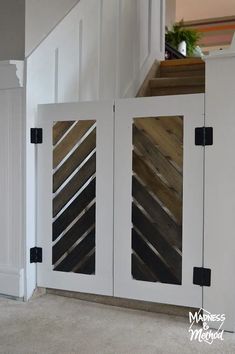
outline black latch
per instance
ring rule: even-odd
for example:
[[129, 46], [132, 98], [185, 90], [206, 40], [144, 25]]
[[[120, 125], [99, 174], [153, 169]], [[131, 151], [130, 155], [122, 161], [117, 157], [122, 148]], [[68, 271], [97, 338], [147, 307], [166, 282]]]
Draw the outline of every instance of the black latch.
[[35, 248], [30, 248], [30, 263], [42, 263], [42, 248], [38, 247], [33, 247]]
[[41, 128], [31, 128], [30, 133], [30, 140], [32, 144], [41, 144], [43, 141], [43, 129]]
[[211, 269], [201, 267], [194, 267], [193, 270], [193, 284], [203, 286], [211, 286]]
[[213, 128], [211, 127], [197, 127], [199, 128], [195, 128], [195, 145], [200, 146], [214, 145], [213, 144]]

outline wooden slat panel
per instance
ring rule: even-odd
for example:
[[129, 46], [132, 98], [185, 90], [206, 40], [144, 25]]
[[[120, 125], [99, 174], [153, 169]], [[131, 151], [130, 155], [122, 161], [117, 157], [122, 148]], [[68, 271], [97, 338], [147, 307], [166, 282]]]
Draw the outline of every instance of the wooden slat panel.
[[164, 156], [155, 145], [154, 146], [149, 138], [140, 130], [137, 127], [133, 126], [133, 143], [138, 152], [142, 154], [145, 159], [150, 161], [154, 167], [159, 173], [167, 182], [170, 188], [174, 189], [180, 197], [182, 194], [182, 176], [175, 167], [171, 164], [169, 160], [164, 157]]
[[96, 154], [93, 154], [92, 156], [82, 167], [68, 183], [61, 191], [53, 200], [53, 217], [55, 217], [60, 211], [69, 201], [80, 189], [95, 172], [96, 168]]
[[53, 191], [55, 192], [61, 185], [73, 172], [82, 162], [95, 148], [96, 146], [96, 130], [94, 129], [89, 135], [79, 146], [65, 162], [55, 173], [53, 177]]
[[74, 121], [64, 121], [60, 122], [56, 122], [53, 127], [53, 145], [56, 145], [57, 143], [63, 136], [67, 131], [74, 123]]
[[[155, 282], [159, 281], [159, 280], [155, 274], [153, 274], [144, 262], [140, 261], [140, 258], [134, 253], [132, 253], [132, 261], [131, 259], [132, 265], [132, 275], [134, 279], [144, 281]], [[132, 242], [135, 243], [135, 241]]]
[[[174, 275], [170, 270], [161, 260], [150, 248], [143, 240], [138, 233], [134, 230], [132, 230], [132, 247], [133, 249], [137, 254], [151, 270], [151, 271], [155, 273], [160, 282], [174, 284], [180, 284], [180, 282]], [[146, 279], [147, 282], [150, 279]]]
[[183, 160], [183, 150], [182, 145], [180, 145], [178, 140], [177, 140], [159, 124], [159, 120], [152, 117], [150, 118], [136, 118], [134, 121], [138, 129], [142, 130], [151, 138], [154, 143], [165, 157], [170, 160], [179, 171], [182, 172]]
[[92, 227], [95, 227], [95, 211], [96, 209], [94, 204], [69, 230], [53, 247], [53, 264], [55, 264], [67, 250], [69, 250], [74, 244], [76, 242], [84, 235], [84, 233]]
[[182, 251], [182, 227], [176, 224], [172, 219], [157, 202], [146, 190], [138, 181], [133, 175], [132, 182], [132, 193], [133, 197], [143, 208], [153, 220], [153, 224], [154, 224], [156, 228], [167, 241], [171, 245]]
[[89, 274], [94, 274], [95, 272], [95, 249], [94, 247], [93, 252], [91, 252], [86, 256], [84, 260], [78, 267], [74, 272], [76, 273]]
[[60, 264], [56, 266], [54, 270], [66, 272], [72, 271], [75, 266], [95, 247], [95, 233], [93, 229], [67, 256]]
[[53, 241], [57, 239], [57, 238], [70, 224], [88, 205], [90, 203], [94, 200], [95, 196], [96, 181], [94, 178], [91, 182], [82, 192], [56, 220], [53, 224]]
[[132, 207], [132, 222], [135, 228], [139, 230], [158, 252], [164, 260], [171, 270], [172, 273], [176, 275], [175, 276], [179, 281], [181, 278], [181, 272], [182, 258], [180, 254], [166, 241], [155, 227], [133, 202]]
[[182, 218], [182, 202], [176, 197], [175, 193], [164, 184], [161, 180], [147, 165], [142, 159], [133, 152], [133, 170], [139, 177], [143, 182], [155, 195], [163, 204], [170, 212], [175, 218], [179, 225], [181, 224]]
[[55, 168], [65, 157], [71, 150], [79, 141], [91, 127], [95, 122], [94, 120], [83, 120], [85, 121], [79, 120], [76, 124], [70, 131], [66, 136], [56, 147], [53, 152], [53, 168]]

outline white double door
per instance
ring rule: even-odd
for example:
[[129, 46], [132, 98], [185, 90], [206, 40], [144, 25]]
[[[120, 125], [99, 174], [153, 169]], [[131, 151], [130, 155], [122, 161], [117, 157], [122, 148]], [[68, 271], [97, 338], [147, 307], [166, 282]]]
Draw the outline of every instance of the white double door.
[[203, 231], [203, 165], [204, 147], [195, 146], [194, 137], [195, 128], [204, 126], [204, 94], [191, 95], [130, 99], [123, 99], [107, 102], [91, 102], [45, 105], [39, 106], [38, 127], [43, 128], [43, 143], [37, 145], [37, 247], [42, 247], [43, 257], [42, 263], [37, 263], [37, 285], [43, 287], [137, 299], [171, 304], [200, 307], [202, 303], [202, 287], [193, 284], [193, 267], [202, 267]]

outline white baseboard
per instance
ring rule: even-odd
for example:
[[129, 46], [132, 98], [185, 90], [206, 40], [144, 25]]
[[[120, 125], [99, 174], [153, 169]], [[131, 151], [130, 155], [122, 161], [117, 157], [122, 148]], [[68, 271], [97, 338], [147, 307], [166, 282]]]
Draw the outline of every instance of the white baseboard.
[[0, 294], [22, 298], [24, 295], [24, 270], [22, 269], [17, 269], [12, 267], [0, 266]]

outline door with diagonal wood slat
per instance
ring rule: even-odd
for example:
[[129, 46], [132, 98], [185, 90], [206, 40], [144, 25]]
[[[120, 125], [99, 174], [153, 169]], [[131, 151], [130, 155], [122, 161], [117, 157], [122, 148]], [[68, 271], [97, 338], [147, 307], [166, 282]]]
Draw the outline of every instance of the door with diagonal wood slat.
[[116, 296], [171, 304], [193, 306], [202, 306], [202, 292], [201, 288], [193, 284], [193, 268], [198, 264], [202, 267], [203, 213], [203, 147], [197, 148], [194, 143], [194, 131], [196, 127], [204, 125], [204, 94], [160, 97], [122, 100], [116, 101], [115, 130], [115, 179], [114, 250], [114, 292]]
[[43, 128], [43, 144], [36, 146], [38, 159], [38, 204], [37, 208], [38, 224], [38, 238], [37, 242], [43, 250], [43, 262], [37, 266], [38, 274], [38, 285], [51, 288], [111, 295], [113, 291], [113, 167], [113, 102], [103, 103], [92, 103], [44, 105], [39, 108], [39, 116], [38, 125]]

